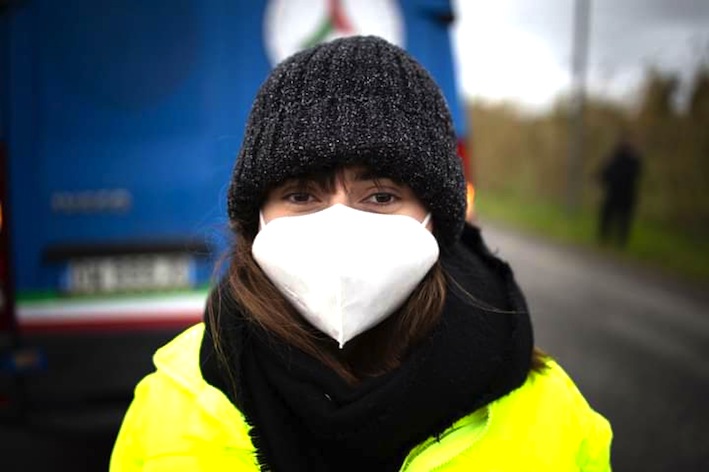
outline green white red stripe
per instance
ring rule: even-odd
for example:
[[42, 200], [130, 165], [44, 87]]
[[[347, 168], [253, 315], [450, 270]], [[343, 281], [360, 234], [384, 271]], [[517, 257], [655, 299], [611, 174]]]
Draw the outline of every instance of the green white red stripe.
[[63, 329], [118, 329], [171, 327], [185, 326], [202, 320], [207, 296], [206, 292], [189, 292], [191, 293], [170, 294], [157, 297], [121, 297], [85, 300], [71, 300], [53, 299], [37, 301], [20, 301], [17, 305], [17, 318], [20, 329], [24, 331], [41, 331]]

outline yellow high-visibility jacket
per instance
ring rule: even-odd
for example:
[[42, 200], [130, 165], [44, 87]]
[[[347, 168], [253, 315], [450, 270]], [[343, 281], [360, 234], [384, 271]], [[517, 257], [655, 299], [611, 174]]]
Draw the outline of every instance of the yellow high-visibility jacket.
[[[436, 471], [578, 471], [591, 472], [610, 471], [611, 430], [608, 422], [588, 405], [571, 380], [557, 364], [551, 361], [545, 373], [532, 373], [520, 388], [457, 421], [437, 439], [431, 438], [416, 447], [410, 452], [400, 470], [409, 472]], [[199, 366], [199, 351], [205, 325], [199, 324], [189, 329], [155, 353], [154, 360], [157, 370], [141, 381], [136, 388], [134, 400], [125, 417], [112, 454], [110, 468], [111, 472], [258, 471], [255, 449], [249, 436], [249, 427], [242, 414], [223, 393], [203, 380]]]

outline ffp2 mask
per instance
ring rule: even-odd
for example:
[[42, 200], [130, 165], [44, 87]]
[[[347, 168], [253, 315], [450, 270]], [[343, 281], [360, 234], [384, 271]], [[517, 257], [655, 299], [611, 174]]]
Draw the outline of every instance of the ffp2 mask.
[[409, 216], [371, 213], [336, 204], [324, 210], [306, 215], [281, 217], [264, 224], [254, 240], [252, 251], [254, 258], [277, 288], [309, 323], [338, 342], [341, 348], [350, 339], [380, 323], [402, 305], [437, 260], [439, 253], [437, 241], [425, 227], [430, 215], [422, 223]]

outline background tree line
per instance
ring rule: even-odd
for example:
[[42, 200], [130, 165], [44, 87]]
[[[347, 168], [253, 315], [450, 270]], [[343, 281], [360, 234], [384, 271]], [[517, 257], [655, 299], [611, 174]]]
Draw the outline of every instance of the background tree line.
[[[709, 65], [705, 60], [695, 71], [685, 106], [676, 107], [679, 81], [676, 75], [648, 67], [634, 106], [592, 96], [588, 98], [585, 110], [582, 205], [587, 211], [597, 207], [601, 197], [597, 176], [600, 167], [622, 132], [629, 132], [644, 158], [637, 213], [638, 220], [672, 227], [698, 238], [709, 236], [709, 81]], [[560, 98], [551, 110], [542, 114], [525, 114], [513, 105], [475, 102], [468, 105], [469, 118], [472, 128], [470, 148], [473, 152], [473, 175], [479, 193], [512, 197], [519, 202], [541, 200], [561, 205], [565, 203], [570, 130], [568, 100]]]

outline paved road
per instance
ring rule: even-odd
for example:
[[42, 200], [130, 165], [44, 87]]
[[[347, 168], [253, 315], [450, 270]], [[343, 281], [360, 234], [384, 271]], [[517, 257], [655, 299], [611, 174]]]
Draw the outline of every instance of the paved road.
[[[636, 270], [598, 259], [582, 252], [562, 248], [486, 226], [483, 233], [489, 245], [511, 263], [530, 304], [536, 332], [537, 344], [553, 355], [573, 377], [591, 404], [612, 421], [615, 435], [613, 454], [614, 471], [706, 471], [709, 467], [709, 295]], [[127, 397], [105, 397], [89, 409], [80, 401], [57, 412], [46, 410], [34, 415], [28, 427], [0, 427], [0, 471], [106, 471], [108, 456]], [[149, 353], [171, 335], [163, 332], [158, 338], [135, 335], [78, 340], [64, 339], [73, 349], [56, 348], [48, 353], [52, 358], [62, 356], [75, 369], [39, 379], [35, 386], [39, 390], [54, 388], [59, 399], [69, 396], [67, 377], [78, 375], [78, 363], [99, 345], [114, 344], [114, 353], [123, 360], [112, 377], [114, 387], [132, 385], [149, 367]], [[101, 375], [102, 359], [93, 357], [82, 398], [102, 399], [93, 380]]]
[[616, 471], [709, 471], [709, 290], [705, 292], [629, 268], [598, 259], [577, 250], [564, 249], [490, 227], [484, 227], [483, 234], [489, 246], [512, 265], [518, 281], [526, 293], [532, 314], [537, 344], [555, 357], [573, 377], [590, 403], [610, 420], [614, 428], [613, 463]]

